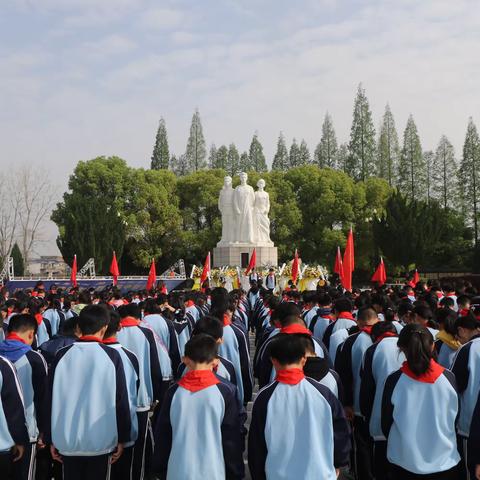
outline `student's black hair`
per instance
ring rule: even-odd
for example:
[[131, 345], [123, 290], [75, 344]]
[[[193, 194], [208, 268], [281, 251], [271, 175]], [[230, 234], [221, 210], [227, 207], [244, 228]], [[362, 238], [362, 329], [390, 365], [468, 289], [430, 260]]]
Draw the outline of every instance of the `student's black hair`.
[[204, 334], [210, 335], [212, 337], [217, 340], [223, 337], [223, 324], [221, 320], [214, 316], [210, 315], [206, 315], [199, 319], [195, 325], [194, 330], [193, 328], [192, 336]]
[[398, 306], [398, 313], [399, 317], [402, 317], [406, 314], [413, 311], [413, 306], [410, 301], [402, 301]]
[[103, 306], [99, 305], [86, 305], [81, 311], [78, 320], [78, 325], [80, 330], [83, 335], [89, 335], [94, 334], [109, 324], [110, 320], [110, 314], [108, 310]]
[[468, 315], [458, 317], [455, 323], [455, 329], [457, 333], [458, 331], [459, 326], [468, 330], [475, 330], [479, 328], [480, 328], [480, 323], [477, 319], [474, 314], [470, 312]]
[[451, 309], [454, 307], [455, 303], [452, 297], [443, 297], [440, 301], [439, 303], [442, 307]]
[[276, 336], [270, 345], [270, 354], [271, 358], [277, 360], [282, 365], [288, 365], [297, 363], [304, 357], [306, 353], [305, 340], [298, 335], [294, 334], [281, 334]]
[[336, 300], [334, 304], [334, 308], [335, 312], [339, 313], [342, 312], [352, 312], [353, 306], [351, 300], [345, 297], [341, 297]]
[[329, 294], [325, 293], [319, 295], [318, 300], [320, 306], [325, 307], [332, 304], [332, 298]]
[[363, 308], [359, 310], [357, 316], [357, 320], [360, 322], [365, 322], [365, 323], [375, 319], [378, 319], [378, 316], [376, 312], [373, 308], [369, 307], [365, 308]]
[[108, 326], [106, 331], [104, 335], [104, 338], [108, 338], [112, 337], [116, 335], [119, 329], [120, 323], [120, 316], [118, 312], [113, 309], [112, 308], [109, 312], [110, 318]]
[[79, 293], [78, 298], [78, 302], [81, 304], [91, 304], [91, 297], [90, 293], [86, 290], [83, 290]]
[[390, 322], [394, 321], [395, 317], [395, 311], [393, 307], [388, 307], [386, 308], [385, 308], [383, 313], [385, 322]]
[[291, 316], [300, 317], [301, 315], [301, 311], [298, 306], [293, 303], [289, 302], [285, 302], [279, 304], [272, 314], [271, 320], [275, 322], [277, 321], [283, 324], [284, 319], [288, 317], [293, 317]]
[[436, 312], [436, 320], [438, 324], [443, 325], [443, 329], [450, 335], [455, 336], [456, 332], [455, 324], [457, 317], [457, 313], [450, 309], [446, 308], [445, 309], [441, 309]]
[[311, 336], [306, 334], [295, 334], [302, 342], [304, 346], [305, 350], [305, 353], [315, 354], [315, 345]]
[[418, 302], [413, 309], [413, 313], [414, 313], [425, 319], [429, 321], [433, 318], [433, 314], [428, 304], [422, 303]]
[[388, 321], [381, 321], [373, 325], [370, 336], [371, 336], [372, 341], [375, 342], [383, 335], [388, 332], [392, 333], [396, 335], [397, 335], [397, 331], [394, 324], [392, 322]]
[[425, 373], [429, 369], [431, 359], [435, 357], [434, 349], [432, 348], [434, 340], [432, 335], [427, 328], [417, 324], [409, 324], [404, 327], [400, 333], [398, 341], [398, 346], [405, 354], [409, 368], [414, 374], [418, 376]]
[[151, 298], [149, 298], [145, 301], [144, 306], [144, 310], [146, 314], [156, 314], [160, 313], [160, 309], [158, 304], [155, 299]]
[[38, 328], [38, 324], [34, 316], [30, 314], [19, 314], [11, 317], [8, 326], [8, 330], [7, 328], [8, 333], [17, 332], [25, 332], [31, 330], [36, 334]]
[[131, 303], [127, 305], [123, 305], [118, 308], [118, 312], [121, 318], [132, 317], [136, 319], [140, 319], [141, 317], [141, 313], [140, 309], [138, 305], [134, 303]]
[[457, 297], [457, 304], [459, 309], [460, 309], [464, 308], [467, 304], [471, 303], [471, 298], [467, 295], [461, 295]]
[[78, 316], [73, 316], [68, 319], [64, 320], [60, 325], [59, 331], [60, 335], [65, 336], [73, 336], [75, 335], [75, 331], [78, 324]]
[[205, 334], [199, 334], [191, 337], [185, 346], [185, 356], [197, 363], [208, 363], [214, 360], [218, 355], [218, 345], [216, 341], [212, 336]]

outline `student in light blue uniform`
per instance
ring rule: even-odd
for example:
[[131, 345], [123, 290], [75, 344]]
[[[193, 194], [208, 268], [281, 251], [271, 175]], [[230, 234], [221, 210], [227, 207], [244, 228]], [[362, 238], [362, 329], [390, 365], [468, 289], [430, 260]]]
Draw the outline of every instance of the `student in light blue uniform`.
[[50, 294], [47, 300], [48, 302], [48, 307], [43, 313], [43, 317], [49, 321], [51, 330], [51, 336], [55, 336], [58, 332], [62, 324], [65, 320], [65, 315], [61, 309], [60, 300], [55, 296]]
[[77, 342], [59, 351], [50, 373], [50, 400], [47, 404], [50, 410], [46, 441], [51, 444], [50, 449], [54, 460], [63, 462], [63, 480], [105, 479], [110, 472], [111, 464], [117, 462], [124, 450], [124, 445], [131, 440], [131, 415], [125, 375], [120, 354], [114, 349], [101, 343], [110, 319], [109, 312], [104, 306], [90, 305], [83, 308], [79, 317], [79, 326], [82, 336]]
[[369, 431], [374, 443], [373, 455], [374, 465], [374, 476], [379, 479], [388, 478], [388, 462], [386, 456], [386, 441], [381, 428], [381, 411], [383, 392], [385, 381], [390, 374], [399, 369], [405, 360], [405, 356], [397, 347], [398, 337], [396, 328], [392, 321], [379, 322], [373, 326], [371, 335], [374, 342], [365, 352], [363, 366], [361, 371], [360, 406], [361, 413], [369, 427]]
[[138, 397], [138, 391], [140, 382], [139, 375], [139, 365], [138, 360], [134, 353], [122, 346], [118, 341], [116, 337], [120, 328], [120, 317], [116, 310], [110, 310], [110, 320], [102, 342], [105, 345], [117, 351], [120, 355], [125, 375], [129, 401], [131, 426], [131, 435], [129, 441], [124, 444], [124, 450], [119, 460], [112, 465], [112, 476], [114, 480], [139, 480], [143, 476], [133, 475], [133, 456], [134, 446], [138, 436], [138, 423], [137, 410], [139, 406]]
[[24, 412], [22, 390], [13, 364], [5, 358], [0, 357], [0, 472], [3, 478], [12, 478], [14, 464], [21, 460], [30, 441]]
[[360, 331], [348, 337], [342, 345], [337, 354], [335, 362], [335, 368], [340, 376], [344, 390], [344, 404], [348, 418], [353, 418], [354, 426], [355, 450], [355, 469], [358, 477], [364, 479], [373, 478], [373, 467], [372, 463], [373, 449], [373, 443], [370, 436], [368, 425], [360, 412], [360, 387], [361, 383], [360, 374], [363, 363], [363, 358], [366, 351], [372, 344], [371, 332], [374, 325], [380, 321], [374, 308], [363, 308], [358, 311], [357, 321]]
[[386, 381], [383, 394], [381, 423], [383, 433], [387, 440], [387, 458], [391, 464], [390, 471], [392, 480], [405, 480], [423, 478], [427, 475], [429, 479], [457, 480], [460, 457], [457, 448], [455, 424], [459, 409], [459, 402], [454, 375], [436, 362], [433, 358], [434, 354], [434, 340], [427, 328], [417, 324], [410, 324], [403, 329], [399, 336], [398, 345], [405, 355], [407, 360], [400, 369], [389, 376]]
[[472, 478], [474, 478], [475, 466], [471, 461], [475, 454], [470, 448], [473, 443], [468, 441], [470, 435], [472, 423], [480, 392], [480, 323], [471, 311], [468, 315], [459, 317], [456, 322], [456, 326], [457, 336], [464, 345], [458, 351], [456, 356], [453, 361], [452, 370], [455, 375], [458, 391], [460, 395], [460, 412], [457, 424], [458, 439], [460, 452], [462, 456], [464, 473], [468, 469]]
[[445, 309], [439, 309], [436, 313], [436, 320], [439, 325], [440, 329], [436, 337], [435, 347], [438, 359], [438, 363], [444, 367], [449, 369], [451, 368], [456, 354], [461, 345], [456, 336], [456, 332], [455, 323], [458, 317], [457, 313], [450, 309], [443, 308]]
[[153, 470], [161, 479], [176, 480], [196, 479], [221, 480], [239, 480], [243, 478], [244, 473], [238, 404], [235, 389], [231, 384], [221, 382], [212, 371], [217, 364], [218, 344], [210, 335], [200, 334], [192, 337], [186, 346], [184, 359], [189, 371], [168, 391], [155, 427], [155, 447], [153, 465]]
[[149, 411], [162, 403], [165, 394], [172, 378], [171, 363], [166, 348], [157, 342], [152, 331], [148, 328], [141, 325], [140, 318], [141, 313], [138, 304], [131, 303], [120, 307], [118, 311], [121, 318], [121, 330], [117, 333], [117, 338], [120, 344], [135, 354], [139, 362], [139, 371], [140, 383], [138, 395], [139, 406], [137, 410], [138, 424], [138, 438], [134, 448], [134, 454], [133, 469], [134, 475], [143, 475], [143, 472], [148, 471], [151, 447], [150, 438], [151, 427], [149, 417]]
[[277, 373], [276, 380], [259, 392], [253, 406], [251, 423], [248, 441], [248, 459], [252, 480], [309, 479], [336, 480], [340, 468], [348, 464], [350, 449], [350, 430], [340, 403], [327, 387], [310, 378], [306, 378], [303, 371], [307, 359], [304, 342], [299, 335], [284, 335], [276, 338], [272, 343], [270, 351]]
[[161, 339], [162, 342], [166, 347], [172, 363], [172, 371], [176, 371], [180, 363], [180, 357], [178, 340], [173, 323], [162, 316], [160, 308], [155, 299], [147, 299], [144, 306], [144, 314], [143, 321], [145, 325], [152, 329], [156, 336]]
[[313, 334], [317, 338], [322, 339], [325, 332], [329, 325], [334, 321], [334, 317], [332, 314], [332, 307], [331, 309], [332, 301], [330, 295], [326, 294], [320, 295], [318, 300], [319, 306], [316, 311], [316, 314], [313, 318], [311, 322], [309, 327]]
[[356, 322], [352, 313], [353, 307], [352, 303], [347, 297], [341, 297], [335, 301], [334, 305], [335, 315], [335, 320], [326, 328], [322, 339], [325, 346], [330, 352], [330, 337], [336, 332], [341, 329], [349, 330], [352, 327], [356, 326]]
[[46, 428], [45, 409], [47, 382], [47, 365], [41, 354], [33, 350], [31, 346], [34, 341], [38, 325], [36, 319], [28, 314], [20, 314], [12, 317], [9, 323], [6, 339], [0, 343], [0, 355], [11, 361], [15, 367], [23, 393], [25, 414], [30, 442], [22, 459], [14, 466], [16, 479], [29, 480], [34, 478], [37, 446], [37, 440], [43, 445], [43, 434]]

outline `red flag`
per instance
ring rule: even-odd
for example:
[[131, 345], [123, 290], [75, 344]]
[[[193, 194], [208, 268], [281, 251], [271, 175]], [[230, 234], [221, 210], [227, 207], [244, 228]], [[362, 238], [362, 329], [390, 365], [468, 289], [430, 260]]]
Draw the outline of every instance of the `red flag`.
[[337, 247], [337, 251], [334, 268], [334, 273], [336, 273], [339, 275], [340, 281], [343, 285], [343, 279], [344, 273], [342, 257], [340, 247]]
[[299, 260], [298, 251], [296, 248], [295, 253], [295, 254], [292, 265], [292, 279], [295, 284], [299, 275]]
[[71, 271], [71, 275], [70, 279], [73, 287], [77, 287], [78, 286], [77, 277], [77, 258], [75, 254], [74, 257], [72, 268]]
[[376, 282], [381, 286], [385, 284], [386, 280], [386, 272], [384, 262], [382, 257], [381, 256], [380, 262], [371, 279], [372, 282]]
[[113, 277], [113, 285], [116, 286], [118, 282], [118, 277], [120, 274], [115, 252], [114, 250], [112, 261], [110, 267], [110, 272]]
[[416, 285], [420, 280], [420, 276], [417, 269], [415, 269], [415, 271], [414, 276], [412, 281], [414, 285], [415, 287]]
[[343, 285], [345, 289], [351, 291], [352, 289], [352, 273], [354, 270], [354, 245], [353, 232], [351, 227], [348, 235], [343, 260], [343, 264], [344, 280]]
[[254, 248], [250, 258], [249, 264], [245, 272], [245, 275], [248, 275], [256, 266], [256, 248]]
[[211, 267], [210, 264], [210, 253], [209, 251], [205, 260], [201, 277], [200, 281], [200, 285], [204, 285], [203, 284], [210, 276]]
[[146, 286], [147, 291], [149, 291], [153, 288], [154, 288], [156, 281], [156, 270], [155, 261], [153, 258], [152, 261]]

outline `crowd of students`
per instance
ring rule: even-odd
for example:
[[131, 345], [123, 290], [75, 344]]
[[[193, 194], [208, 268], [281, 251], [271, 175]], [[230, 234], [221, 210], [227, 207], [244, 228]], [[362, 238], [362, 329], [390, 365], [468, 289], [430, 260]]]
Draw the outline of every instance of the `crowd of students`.
[[[339, 287], [321, 286], [316, 291], [298, 292], [293, 285], [279, 295], [253, 280], [249, 292], [216, 288], [202, 292], [138, 292], [61, 290], [54, 287], [47, 292], [41, 283], [32, 291], [18, 291], [11, 298], [5, 289], [1, 291], [3, 327], [0, 331], [0, 478], [7, 479], [173, 479], [244, 479], [246, 458], [252, 479], [334, 479], [344, 472], [360, 480], [381, 479], [480, 479], [480, 296], [470, 284], [453, 287], [436, 283], [346, 292]], [[255, 379], [260, 389], [255, 398], [248, 429], [246, 406], [253, 398]], [[255, 356], [250, 359], [250, 343], [255, 345]]]

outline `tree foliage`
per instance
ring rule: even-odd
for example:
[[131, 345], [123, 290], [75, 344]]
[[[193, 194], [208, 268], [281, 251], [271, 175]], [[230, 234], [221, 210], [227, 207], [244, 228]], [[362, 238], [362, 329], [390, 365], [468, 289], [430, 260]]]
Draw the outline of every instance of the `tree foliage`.
[[320, 142], [315, 150], [314, 157], [315, 163], [321, 168], [329, 167], [330, 168], [336, 168], [337, 154], [338, 149], [336, 136], [332, 120], [330, 115], [327, 111], [322, 127], [322, 134]]
[[234, 143], [231, 143], [228, 149], [226, 170], [231, 177], [234, 177], [239, 171], [240, 159], [238, 151]]
[[285, 137], [281, 131], [277, 143], [277, 148], [272, 164], [272, 170], [286, 171], [289, 167], [289, 157], [285, 141]]
[[457, 172], [457, 168], [455, 160], [455, 155], [453, 146], [445, 135], [442, 135], [436, 150], [432, 169], [433, 191], [434, 196], [438, 199], [445, 209], [456, 207], [458, 195]]
[[264, 154], [262, 145], [258, 138], [258, 134], [259, 133], [255, 132], [250, 145], [249, 154], [249, 168], [257, 172], [267, 172], [267, 167]]
[[207, 168], [206, 155], [206, 146], [199, 112], [197, 108], [193, 115], [190, 130], [190, 134], [188, 140], [185, 154], [189, 171], [192, 172]]
[[17, 243], [15, 243], [12, 249], [10, 256], [12, 257], [14, 266], [14, 275], [22, 277], [25, 273], [25, 265], [23, 257], [20, 249]]
[[170, 156], [169, 154], [168, 139], [165, 121], [162, 117], [159, 123], [154, 148], [151, 159], [151, 169], [156, 170], [164, 169], [168, 169], [169, 165]]
[[380, 132], [377, 153], [378, 157], [377, 170], [378, 176], [387, 180], [390, 186], [394, 186], [396, 183], [396, 177], [398, 166], [400, 150], [399, 149], [399, 143], [393, 115], [388, 104], [386, 105]]

